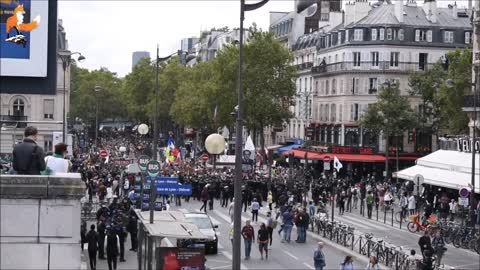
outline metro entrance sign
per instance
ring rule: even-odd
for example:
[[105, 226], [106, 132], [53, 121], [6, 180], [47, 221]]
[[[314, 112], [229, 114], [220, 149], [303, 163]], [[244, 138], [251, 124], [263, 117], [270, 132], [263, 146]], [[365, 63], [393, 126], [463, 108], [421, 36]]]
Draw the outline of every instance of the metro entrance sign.
[[108, 156], [108, 152], [105, 150], [101, 150], [100, 153], [100, 157], [105, 158], [109, 157]]
[[147, 164], [149, 163], [150, 159], [150, 157], [146, 155], [141, 155], [138, 159], [138, 163], [139, 167], [142, 172], [145, 172], [147, 168]]
[[149, 161], [146, 167], [146, 170], [149, 176], [153, 178], [155, 178], [159, 175], [160, 169], [160, 164], [159, 162], [155, 160], [150, 160], [152, 161]]

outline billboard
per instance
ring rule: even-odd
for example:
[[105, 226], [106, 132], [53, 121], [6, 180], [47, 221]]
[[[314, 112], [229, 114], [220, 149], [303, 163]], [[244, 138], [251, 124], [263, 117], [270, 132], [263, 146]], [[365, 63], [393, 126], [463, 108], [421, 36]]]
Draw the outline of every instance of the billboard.
[[188, 248], [166, 247], [161, 247], [156, 249], [156, 265], [155, 269], [160, 270], [205, 270], [205, 258], [204, 249], [194, 248]]
[[[57, 0], [0, 0], [0, 54], [0, 88], [2, 94], [30, 94], [55, 95], [57, 88], [57, 28], [58, 24], [57, 17]], [[10, 18], [9, 34], [7, 36], [7, 22]], [[17, 23], [18, 28], [11, 27]], [[17, 8], [17, 15], [13, 16]]]
[[36, 0], [0, 0], [0, 76], [31, 77], [47, 77], [48, 38], [49, 24], [48, 20], [49, 8], [49, 0], [40, 1]]

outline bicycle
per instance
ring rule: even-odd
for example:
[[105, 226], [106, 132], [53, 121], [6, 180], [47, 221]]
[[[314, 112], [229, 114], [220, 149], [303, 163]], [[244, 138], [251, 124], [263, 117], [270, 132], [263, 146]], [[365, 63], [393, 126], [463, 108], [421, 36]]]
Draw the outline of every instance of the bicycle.
[[411, 219], [412, 221], [407, 224], [407, 228], [410, 232], [414, 233], [420, 231], [420, 230], [423, 231], [430, 229], [430, 227], [436, 223], [436, 221], [435, 217], [431, 216], [427, 221], [427, 223], [426, 225], [422, 225], [420, 221], [420, 216], [417, 214], [413, 215], [412, 214]]

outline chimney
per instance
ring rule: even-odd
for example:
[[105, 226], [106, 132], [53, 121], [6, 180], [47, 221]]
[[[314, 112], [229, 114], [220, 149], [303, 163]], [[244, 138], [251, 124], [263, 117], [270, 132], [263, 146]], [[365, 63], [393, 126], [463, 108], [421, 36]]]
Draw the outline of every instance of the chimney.
[[371, 7], [368, 1], [369, 0], [354, 0], [354, 2], [350, 2], [346, 3], [345, 10], [345, 14], [344, 25], [348, 25], [352, 23], [356, 23], [368, 15], [368, 14], [371, 9]]
[[403, 0], [398, 0], [394, 2], [395, 13], [394, 11], [395, 16], [399, 22], [399, 23], [403, 23], [404, 19], [403, 10]]
[[423, 9], [425, 13], [428, 20], [432, 23], [437, 23], [437, 15], [438, 17], [437, 8], [437, 4], [436, 0], [425, 0], [423, 5]]
[[453, 7], [452, 5], [452, 9], [451, 13], [453, 18], [456, 19], [458, 18], [458, 11], [456, 2], [455, 0]]
[[407, 0], [407, 2], [406, 6], [413, 7], [417, 7], [417, 4], [415, 0]]

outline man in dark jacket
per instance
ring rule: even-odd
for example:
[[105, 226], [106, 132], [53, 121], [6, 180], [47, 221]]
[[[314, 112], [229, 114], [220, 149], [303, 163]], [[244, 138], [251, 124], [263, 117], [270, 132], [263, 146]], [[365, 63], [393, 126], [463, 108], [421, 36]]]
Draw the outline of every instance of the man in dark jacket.
[[89, 232], [87, 233], [86, 238], [88, 245], [88, 250], [90, 266], [91, 269], [94, 270], [96, 269], [96, 256], [98, 248], [98, 243], [99, 239], [98, 238], [98, 234], [95, 230], [95, 226], [93, 223], [90, 228], [91, 228]]
[[421, 236], [418, 243], [421, 250], [422, 255], [425, 257], [425, 252], [427, 249], [430, 253], [432, 250], [432, 246], [431, 242], [430, 233], [427, 229], [422, 237]]
[[104, 243], [106, 226], [104, 220], [100, 220], [98, 224], [98, 228], [97, 230], [99, 235], [98, 244], [98, 249], [99, 259], [104, 260], [106, 259], [104, 255], [105, 249]]
[[120, 239], [119, 238], [115, 232], [113, 228], [107, 228], [107, 235], [105, 238], [105, 242], [107, 257], [107, 259], [109, 270], [116, 270], [117, 268], [117, 258], [119, 254]]
[[12, 161], [13, 168], [18, 174], [29, 175], [40, 175], [40, 171], [42, 171], [46, 169], [45, 159], [44, 161], [45, 155], [43, 149], [36, 144], [38, 132], [37, 128], [31, 126], [25, 127], [24, 135], [24, 139], [22, 143], [18, 144], [14, 147], [13, 154], [13, 163]]

